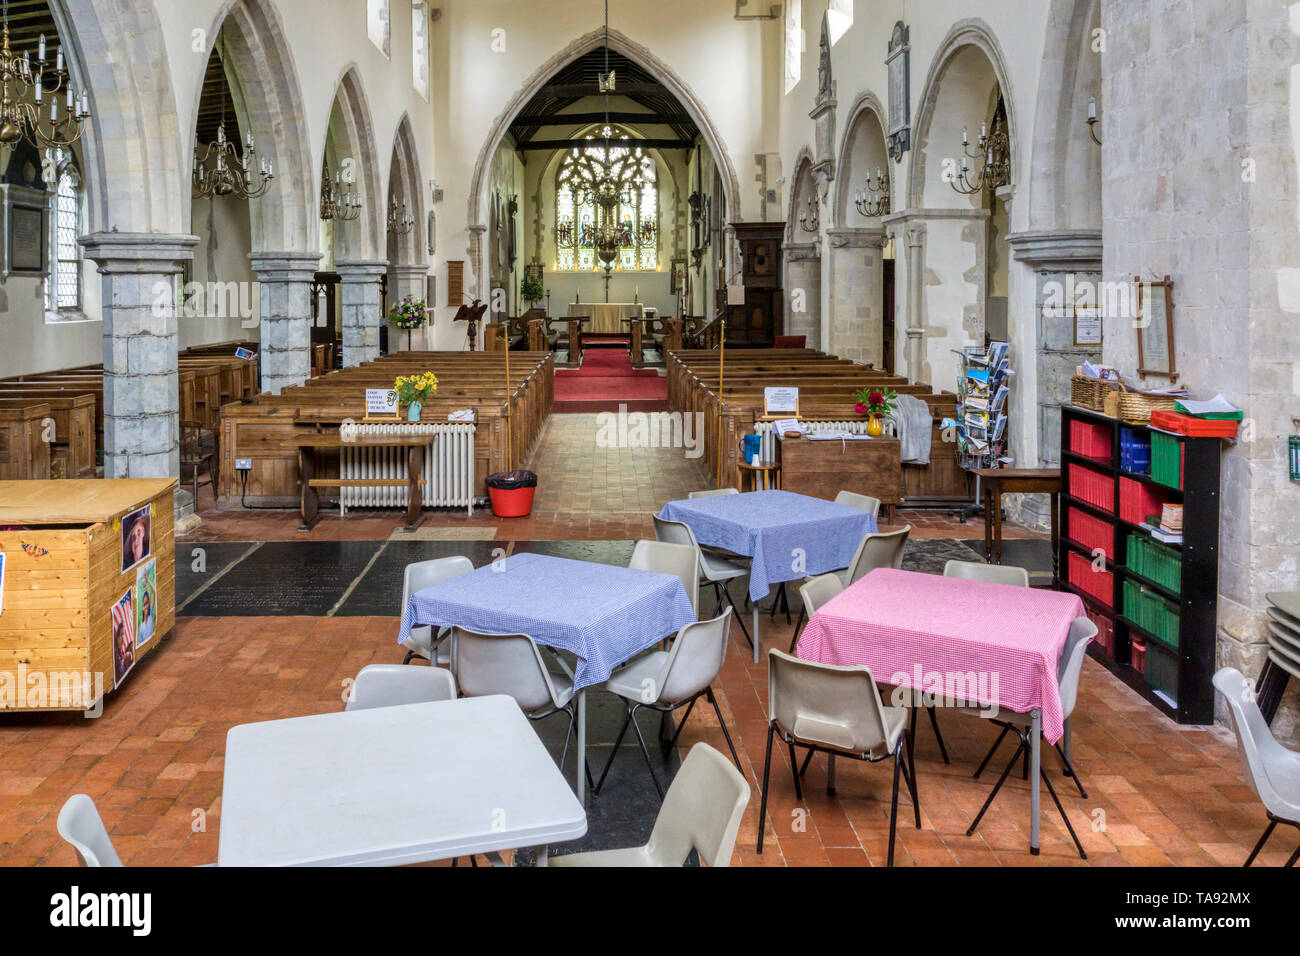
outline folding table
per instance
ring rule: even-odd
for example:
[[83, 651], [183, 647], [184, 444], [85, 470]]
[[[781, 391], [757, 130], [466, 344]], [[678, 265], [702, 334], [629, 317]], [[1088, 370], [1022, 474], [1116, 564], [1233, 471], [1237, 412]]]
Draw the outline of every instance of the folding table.
[[573, 676], [577, 703], [578, 738], [575, 788], [585, 804], [586, 688], [606, 682], [615, 667], [697, 619], [680, 578], [670, 575], [529, 553], [507, 558], [412, 594], [403, 616], [399, 640], [404, 640], [412, 627], [427, 625], [436, 629], [458, 625], [480, 633], [527, 634], [540, 645], [570, 652], [578, 658]]
[[769, 593], [772, 585], [847, 568], [864, 535], [877, 531], [876, 519], [867, 511], [821, 499], [779, 490], [766, 490], [740, 494], [672, 501], [665, 504], [659, 517], [688, 524], [700, 545], [721, 548], [752, 558], [749, 593], [753, 608], [753, 632], [754, 663], [759, 661], [759, 614], [756, 603]]
[[586, 814], [516, 702], [505, 695], [299, 717], [237, 726], [227, 736], [218, 861], [221, 866], [356, 865], [398, 865], [535, 846], [542, 862], [548, 844], [578, 839], [587, 831]]
[[1054, 744], [1067, 734], [1059, 692], [1058, 665], [1072, 621], [1084, 614], [1083, 602], [1074, 594], [890, 569], [873, 570], [823, 606], [807, 622], [796, 647], [799, 658], [835, 665], [867, 665], [878, 682], [921, 692], [942, 688], [944, 698], [973, 706], [993, 706], [1031, 716], [1031, 854], [1039, 851], [1040, 744], [1042, 735]]

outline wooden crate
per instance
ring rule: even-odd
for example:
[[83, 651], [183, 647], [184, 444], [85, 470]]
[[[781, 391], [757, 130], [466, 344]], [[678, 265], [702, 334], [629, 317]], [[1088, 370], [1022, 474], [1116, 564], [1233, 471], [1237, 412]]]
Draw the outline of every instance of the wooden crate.
[[58, 481], [0, 481], [0, 529], [0, 550], [5, 556], [3, 602], [0, 606], [0, 711], [89, 710], [115, 687], [112, 605], [137, 586], [137, 566], [122, 571], [121, 518], [146, 506], [151, 509], [150, 559], [156, 562], [156, 621], [153, 636], [135, 648], [135, 664], [157, 648], [175, 621], [173, 498], [175, 479], [70, 480]]
[[814, 440], [802, 437], [793, 437], [780, 440], [781, 486], [783, 490], [833, 501], [840, 490], [847, 490], [877, 498], [887, 507], [898, 505], [902, 500], [902, 470], [899, 440], [885, 437], [854, 441]]

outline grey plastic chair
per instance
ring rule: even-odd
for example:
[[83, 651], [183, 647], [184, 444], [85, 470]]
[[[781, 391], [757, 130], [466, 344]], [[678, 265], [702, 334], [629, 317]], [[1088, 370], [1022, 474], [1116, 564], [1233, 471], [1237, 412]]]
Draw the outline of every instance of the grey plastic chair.
[[779, 735], [788, 747], [797, 800], [803, 800], [794, 747], [807, 747], [811, 751], [875, 763], [893, 757], [894, 771], [890, 819], [888, 865], [893, 866], [900, 773], [907, 782], [914, 808], [916, 829], [921, 826], [915, 769], [907, 743], [907, 709], [884, 706], [870, 669], [864, 666], [845, 667], [804, 661], [774, 649], [769, 649], [769, 723], [762, 790], [757, 851], [761, 854], [774, 737]]
[[[576, 720], [575, 690], [573, 680], [566, 675], [551, 675], [538, 646], [530, 636], [523, 634], [486, 634], [457, 626], [453, 628], [452, 641], [456, 677], [462, 697], [475, 697], [501, 694], [514, 698], [529, 719], [535, 722], [562, 712], [569, 718], [560, 764], [562, 773]], [[587, 766], [588, 785], [591, 786], [591, 773]]]
[[[891, 532], [875, 532], [866, 534], [860, 542], [848, 566], [831, 572], [839, 577], [843, 586], [847, 588], [872, 570], [879, 568], [901, 568], [906, 542], [911, 530], [910, 525]], [[802, 627], [805, 620], [805, 608], [800, 608], [798, 621], [795, 626], [796, 634]]]
[[604, 687], [625, 702], [626, 715], [607, 762], [593, 791], [598, 795], [629, 727], [633, 727], [652, 779], [661, 798], [665, 793], [654, 771], [653, 762], [636, 718], [637, 711], [644, 708], [666, 715], [684, 706], [686, 710], [666, 748], [670, 750], [674, 746], [698, 699], [702, 696], [712, 705], [737, 768], [740, 764], [730, 735], [711, 687], [725, 659], [732, 610], [728, 608], [722, 615], [710, 620], [686, 625], [678, 634], [669, 650], [655, 652], [638, 658], [614, 673]]
[[840, 490], [835, 499], [835, 503], [861, 509], [870, 512], [874, 518], [878, 518], [881, 505], [881, 501], [873, 497], [845, 490]]
[[844, 590], [844, 584], [836, 573], [828, 573], [806, 580], [799, 589], [803, 605], [803, 609], [793, 635], [788, 654], [793, 654], [805, 620], [810, 617], [825, 604]]
[[365, 667], [357, 674], [344, 711], [355, 711], [401, 705], [451, 700], [456, 698], [456, 680], [449, 670], [437, 667], [412, 667], [401, 665], [373, 664]]
[[[1071, 623], [1058, 665], [1058, 682], [1063, 718], [1068, 722], [1076, 703], [1078, 686], [1087, 644], [1097, 636], [1097, 627], [1086, 617], [1078, 617]], [[1000, 710], [992, 720], [1002, 725], [1002, 732], [975, 772], [974, 777], [979, 777], [1009, 731], [1015, 731], [1019, 740], [1019, 745], [995, 786], [967, 831], [968, 836], [972, 835], [1018, 761], [1022, 759], [1027, 772], [1031, 751], [1030, 731], [1032, 725], [1030, 715]], [[1047, 773], [1040, 764], [1039, 772], [1082, 859], [1088, 859]], [[1071, 763], [1058, 744], [1056, 748], [1063, 762], [1065, 775], [1073, 778], [1082, 796], [1088, 797]], [[980, 710], [969, 707], [960, 707], [961, 712], [983, 717]]]
[[[715, 614], [721, 613], [724, 602], [732, 608], [736, 608], [728, 589], [728, 582], [747, 575], [749, 571], [748, 567], [703, 549], [699, 544], [690, 526], [683, 522], [673, 521], [653, 515], [657, 541], [692, 548], [699, 556], [700, 580], [714, 588], [716, 600]], [[752, 647], [752, 640], [738, 610], [735, 619]]]
[[1008, 565], [999, 565], [968, 561], [948, 560], [945, 565], [943, 575], [948, 577], [1025, 587], [1030, 587], [1029, 572], [1024, 568]]
[[[1228, 705], [1242, 760], [1247, 784], [1264, 805], [1269, 823], [1245, 862], [1244, 867], [1250, 867], [1280, 822], [1300, 829], [1300, 754], [1282, 746], [1272, 734], [1253, 693], [1238, 670], [1228, 667], [1219, 670], [1213, 677], [1213, 683]], [[1299, 846], [1286, 862], [1285, 867], [1293, 867], [1300, 858]]]
[[82, 867], [124, 867], [117, 854], [92, 798], [84, 794], [76, 794], [68, 799], [60, 810], [56, 825], [58, 834], [72, 846]]
[[748, 782], [719, 751], [700, 741], [692, 747], [665, 796], [648, 843], [644, 846], [549, 857], [548, 866], [573, 867], [617, 867], [682, 866], [693, 849], [707, 867], [725, 867], [730, 865], [740, 824], [751, 793]]
[[[405, 569], [401, 613], [405, 614], [411, 595], [424, 589], [474, 570], [472, 561], [467, 557], [458, 555], [408, 564]], [[434, 658], [435, 652], [450, 633], [450, 629], [442, 628], [435, 638], [429, 626], [412, 627], [407, 639], [402, 644], [409, 649], [402, 663], [409, 664], [417, 655], [435, 663], [450, 663], [450, 654], [438, 653], [436, 662]]]
[[642, 540], [636, 543], [632, 557], [628, 565], [630, 569], [649, 571], [674, 575], [680, 578], [697, 619], [699, 615], [700, 558], [698, 549], [670, 542]]
[[693, 499], [704, 498], [723, 495], [740, 494], [739, 490], [735, 488], [721, 488], [692, 492], [688, 493], [688, 499]]

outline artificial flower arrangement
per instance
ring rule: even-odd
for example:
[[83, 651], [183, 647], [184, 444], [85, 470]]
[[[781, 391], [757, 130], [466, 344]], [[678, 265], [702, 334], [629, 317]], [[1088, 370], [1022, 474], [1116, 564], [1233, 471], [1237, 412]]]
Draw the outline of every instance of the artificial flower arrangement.
[[408, 405], [422, 405], [436, 392], [438, 385], [438, 379], [432, 371], [428, 371], [419, 375], [405, 376], [399, 376], [395, 382], [395, 389], [401, 402]]
[[423, 301], [413, 301], [410, 296], [406, 296], [395, 307], [390, 310], [388, 317], [390, 322], [404, 330], [411, 330], [423, 327], [428, 322], [428, 311], [426, 305]]

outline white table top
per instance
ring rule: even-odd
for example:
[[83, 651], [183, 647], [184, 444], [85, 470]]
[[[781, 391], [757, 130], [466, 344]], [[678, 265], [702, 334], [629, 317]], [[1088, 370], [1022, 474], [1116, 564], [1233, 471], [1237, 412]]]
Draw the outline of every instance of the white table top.
[[586, 814], [518, 705], [510, 697], [494, 696], [309, 716], [236, 726], [228, 734], [222, 802], [218, 863], [222, 866], [283, 865], [396, 865], [575, 840], [586, 833]]

